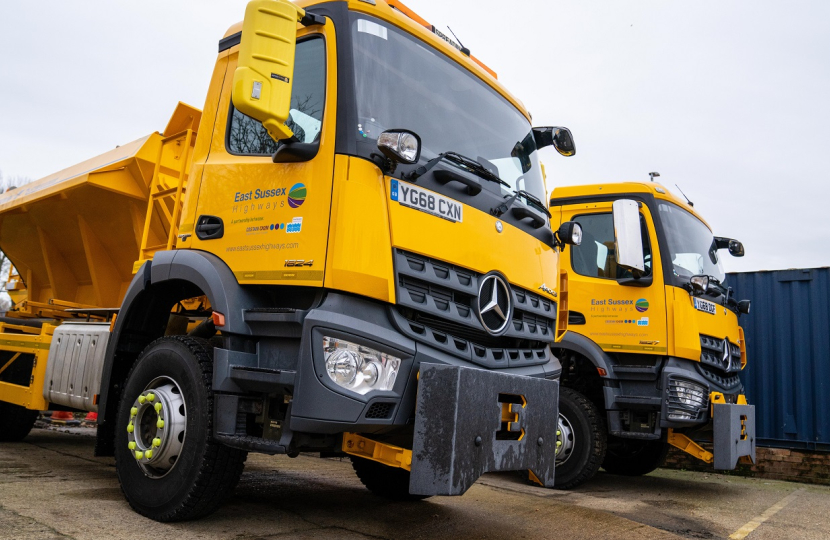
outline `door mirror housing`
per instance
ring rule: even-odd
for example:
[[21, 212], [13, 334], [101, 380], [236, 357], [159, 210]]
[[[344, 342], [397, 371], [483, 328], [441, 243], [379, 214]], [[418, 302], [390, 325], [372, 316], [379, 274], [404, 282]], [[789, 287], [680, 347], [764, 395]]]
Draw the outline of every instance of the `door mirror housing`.
[[533, 135], [538, 150], [548, 146], [553, 146], [562, 155], [568, 157], [575, 155], [575, 146], [572, 134], [568, 128], [560, 127], [537, 127], [532, 129]]
[[728, 246], [728, 250], [731, 255], [737, 257], [743, 257], [745, 253], [743, 244], [739, 241], [735, 240], [730, 240]]
[[721, 237], [715, 237], [715, 247], [718, 249], [728, 249], [729, 253], [735, 257], [743, 257], [745, 253], [743, 244], [738, 240]]
[[305, 15], [305, 11], [286, 0], [253, 0], [247, 4], [243, 26], [238, 63], [234, 74], [232, 94], [232, 102], [236, 109], [260, 122], [272, 138], [277, 141], [291, 139], [294, 134], [285, 123], [289, 116], [295, 59], [297, 24]]
[[615, 250], [616, 262], [620, 266], [641, 274], [645, 272], [644, 253], [641, 230], [639, 206], [635, 200], [620, 199], [613, 202], [612, 209], [615, 239]]

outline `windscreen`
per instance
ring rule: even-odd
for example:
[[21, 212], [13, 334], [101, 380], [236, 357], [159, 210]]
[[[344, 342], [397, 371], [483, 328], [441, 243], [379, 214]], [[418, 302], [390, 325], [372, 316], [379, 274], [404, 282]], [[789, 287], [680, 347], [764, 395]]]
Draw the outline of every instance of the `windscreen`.
[[367, 157], [377, 152], [376, 139], [381, 132], [390, 129], [408, 129], [419, 135], [422, 141], [421, 162], [426, 161], [444, 152], [453, 151], [475, 160], [509, 184], [510, 188], [503, 186], [506, 195], [518, 190], [524, 190], [545, 201], [546, 195], [530, 123], [513, 105], [473, 74], [435, 49], [382, 21], [355, 13], [352, 20], [358, 124], [352, 133], [364, 144], [358, 144], [358, 152]]
[[724, 283], [725, 276], [712, 233], [706, 225], [692, 214], [673, 204], [660, 202], [658, 206], [660, 219], [667, 238], [669, 252], [673, 267], [673, 275], [679, 278], [685, 280], [694, 275], [709, 275]]

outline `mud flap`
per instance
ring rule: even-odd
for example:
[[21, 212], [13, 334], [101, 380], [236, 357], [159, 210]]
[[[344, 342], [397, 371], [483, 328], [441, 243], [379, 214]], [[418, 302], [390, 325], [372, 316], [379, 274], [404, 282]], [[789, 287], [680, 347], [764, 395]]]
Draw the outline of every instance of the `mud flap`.
[[462, 495], [485, 472], [521, 470], [531, 470], [546, 487], [553, 487], [554, 475], [559, 389], [558, 381], [507, 374], [480, 369], [421, 363], [409, 492], [420, 495]]
[[755, 463], [756, 455], [755, 432], [755, 405], [721, 404], [717, 403], [713, 405], [714, 468], [720, 470], [734, 470], [741, 457], [748, 456]]

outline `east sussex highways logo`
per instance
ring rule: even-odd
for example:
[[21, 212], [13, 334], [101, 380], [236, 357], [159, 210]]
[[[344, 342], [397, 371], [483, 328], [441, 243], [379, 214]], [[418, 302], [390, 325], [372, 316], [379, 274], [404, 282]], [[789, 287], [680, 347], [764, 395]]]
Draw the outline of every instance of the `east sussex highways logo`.
[[638, 299], [636, 302], [635, 307], [638, 312], [645, 312], [649, 309], [649, 304], [647, 300], [645, 299]]
[[291, 208], [297, 208], [302, 205], [305, 201], [307, 194], [307, 189], [305, 185], [301, 183], [298, 183], [290, 188], [288, 195], [288, 203]]

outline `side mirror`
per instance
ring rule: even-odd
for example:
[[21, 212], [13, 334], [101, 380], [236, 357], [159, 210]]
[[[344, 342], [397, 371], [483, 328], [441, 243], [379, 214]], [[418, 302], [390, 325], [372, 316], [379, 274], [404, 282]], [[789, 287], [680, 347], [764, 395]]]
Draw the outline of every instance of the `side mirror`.
[[560, 127], [538, 127], [532, 129], [533, 135], [538, 150], [551, 145], [562, 155], [568, 157], [575, 155], [575, 146], [572, 134], [568, 128]]
[[420, 137], [415, 133], [408, 130], [389, 130], [381, 133], [377, 140], [377, 145], [379, 149], [386, 157], [394, 162], [409, 164], [415, 164], [420, 160], [421, 142]]
[[715, 247], [718, 249], [727, 249], [732, 256], [739, 257], [743, 257], [745, 253], [743, 244], [737, 240], [721, 237], [714, 237]]
[[743, 257], [745, 253], [743, 244], [739, 241], [735, 240], [729, 240], [728, 250], [731, 255], [737, 257]]
[[295, 58], [297, 23], [306, 13], [288, 0], [253, 0], [247, 4], [243, 26], [238, 63], [233, 79], [232, 100], [234, 107], [241, 112], [261, 122], [271, 137], [277, 141], [293, 138], [293, 131], [284, 124], [289, 116]]
[[643, 244], [642, 242], [639, 206], [636, 201], [624, 199], [613, 201], [612, 209], [615, 238], [616, 261], [619, 266], [641, 272], [645, 271]]

